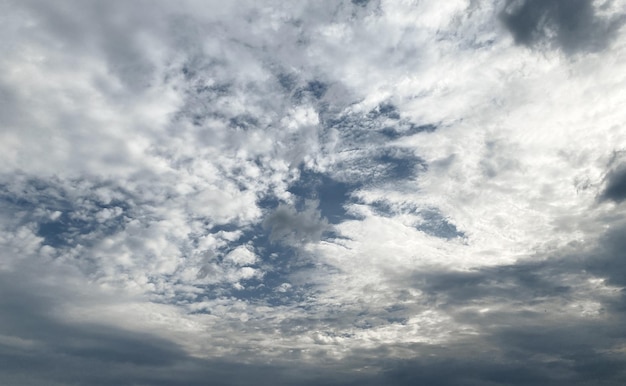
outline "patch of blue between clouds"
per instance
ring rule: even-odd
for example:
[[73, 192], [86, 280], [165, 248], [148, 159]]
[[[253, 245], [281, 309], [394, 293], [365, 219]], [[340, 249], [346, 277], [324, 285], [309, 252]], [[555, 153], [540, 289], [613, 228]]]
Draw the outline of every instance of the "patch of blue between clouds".
[[259, 122], [256, 118], [248, 114], [242, 114], [229, 119], [229, 126], [233, 128], [240, 128], [246, 130], [253, 128], [257, 126]]
[[304, 87], [299, 88], [294, 92], [292, 97], [294, 102], [298, 104], [303, 103], [307, 101], [317, 101], [321, 100], [329, 89], [329, 85], [324, 82], [317, 80], [313, 80], [308, 82]]
[[306, 199], [318, 200], [319, 204], [318, 208], [322, 216], [328, 220], [330, 224], [337, 224], [348, 219], [354, 219], [354, 217], [350, 216], [344, 206], [350, 202], [350, 193], [362, 185], [361, 184], [336, 181], [329, 176], [325, 174], [302, 168], [300, 170], [300, 178], [293, 184], [289, 187], [288, 191], [299, 198], [296, 204], [296, 210], [303, 210], [304, 203]]
[[380, 117], [384, 117], [395, 120], [399, 120], [401, 117], [395, 105], [388, 102], [383, 102], [373, 109], [367, 114], [367, 118], [371, 119], [375, 119]]
[[405, 117], [402, 117], [396, 106], [389, 102], [383, 102], [365, 114], [340, 114], [336, 115], [324, 112], [320, 112], [322, 121], [325, 127], [335, 129], [339, 132], [342, 139], [342, 143], [349, 147], [360, 147], [366, 144], [379, 143], [384, 143], [391, 140], [395, 140], [424, 132], [429, 133], [435, 131], [439, 126], [439, 124], [431, 123], [416, 123]]
[[[293, 282], [293, 276], [316, 267], [311, 258], [296, 247], [277, 240], [272, 240], [271, 229], [259, 223], [245, 229], [239, 238], [217, 252], [222, 257], [241, 245], [251, 245], [260, 262], [252, 266], [263, 270], [265, 276], [241, 281], [243, 289], [235, 289], [229, 284], [219, 284], [203, 286], [203, 293], [197, 295], [196, 301], [200, 301], [204, 298], [216, 298], [227, 296], [247, 301], [258, 302], [271, 305], [301, 304], [310, 294], [311, 289], [309, 284], [303, 283], [298, 284]], [[331, 224], [337, 224], [348, 219], [356, 219], [345, 210], [345, 205], [351, 202], [350, 193], [363, 184], [336, 181], [328, 175], [300, 167], [300, 179], [292, 183], [288, 190], [296, 197], [295, 208], [298, 212], [305, 211], [306, 202], [313, 200], [319, 203], [317, 208], [322, 216]], [[259, 198], [256, 204], [270, 216], [283, 202], [273, 196], [269, 195]], [[210, 228], [210, 233], [217, 233], [221, 231], [231, 232], [240, 229], [235, 225], [224, 224]], [[340, 237], [331, 231], [323, 233], [322, 238], [333, 238]], [[288, 288], [282, 287], [285, 283], [289, 284]]]
[[410, 136], [422, 132], [433, 132], [438, 126], [433, 124], [417, 125], [401, 117], [396, 107], [390, 103], [382, 103], [365, 114], [352, 114], [328, 115], [324, 117], [323, 122], [325, 128], [338, 132], [345, 147], [343, 151], [351, 151], [356, 155], [351, 159], [343, 161], [335, 166], [335, 171], [342, 175], [342, 181], [348, 181], [354, 189], [364, 186], [368, 186], [415, 178], [421, 172], [427, 170], [428, 166], [424, 160], [410, 150], [389, 142], [406, 136]]
[[[416, 124], [402, 117], [395, 105], [389, 102], [383, 102], [365, 114], [351, 114], [325, 118], [325, 125], [336, 129], [340, 132], [344, 143], [349, 143], [357, 149], [373, 143], [391, 141], [421, 133], [429, 133], [437, 130], [439, 124]], [[411, 152], [399, 147], [386, 145], [358, 162], [361, 171], [360, 175], [354, 176], [350, 183], [339, 184], [336, 196], [349, 197], [350, 192], [367, 185], [407, 180], [416, 177], [419, 173], [428, 169], [426, 161]], [[422, 209], [412, 208], [411, 212], [417, 215], [423, 220], [415, 227], [429, 235], [445, 239], [464, 238], [465, 234], [458, 230], [456, 226], [442, 215], [436, 208]], [[341, 216], [335, 213], [345, 214], [345, 205], [350, 201], [335, 198], [328, 203], [320, 198], [320, 209], [331, 207], [334, 211], [323, 210], [322, 214], [334, 223], [341, 222]], [[388, 204], [382, 201], [372, 204], [373, 209], [380, 215], [389, 216], [396, 214]], [[314, 175], [321, 182], [320, 187], [331, 191], [337, 189], [332, 182]]]
[[[251, 245], [260, 262], [252, 266], [263, 270], [264, 274], [262, 278], [253, 278], [241, 281], [242, 289], [233, 288], [231, 284], [217, 284], [198, 286], [204, 293], [194, 295], [193, 300], [188, 297], [177, 299], [178, 302], [186, 303], [225, 297], [229, 297], [245, 301], [276, 306], [300, 303], [305, 301], [311, 288], [306, 284], [299, 285], [292, 283], [291, 275], [300, 271], [314, 268], [314, 264], [303, 256], [301, 251], [286, 244], [271, 240], [271, 230], [265, 228], [260, 223], [243, 230], [241, 237], [219, 250], [219, 260], [241, 245]], [[233, 225], [220, 225], [212, 228], [209, 233], [217, 233], [221, 231], [232, 231], [240, 229]], [[275, 208], [274, 201], [270, 204], [266, 204], [266, 209]], [[198, 311], [204, 313], [211, 311]], [[287, 287], [282, 286], [287, 283]]]
[[[291, 282], [292, 276], [298, 272], [315, 268], [311, 261], [300, 257], [301, 251], [294, 247], [271, 238], [271, 230], [259, 225], [248, 228], [239, 239], [221, 252], [223, 256], [236, 247], [242, 245], [252, 245], [261, 262], [257, 265], [266, 273], [262, 279], [251, 279], [242, 283], [245, 289], [229, 291], [230, 296], [249, 301], [261, 301], [273, 305], [291, 304], [303, 301], [310, 288], [293, 286], [287, 291], [278, 291], [281, 285]], [[306, 202], [316, 201], [321, 215], [331, 224], [338, 224], [344, 221], [356, 218], [348, 213], [345, 206], [355, 201], [351, 196], [352, 192], [364, 186], [364, 181], [349, 182], [336, 180], [328, 175], [300, 166], [300, 178], [290, 185], [288, 191], [296, 197], [294, 208], [299, 212], [306, 211]], [[407, 155], [396, 149], [392, 149], [388, 152], [383, 152], [372, 160], [376, 165], [385, 167], [385, 175], [380, 179], [385, 180], [405, 179], [413, 176], [416, 167], [426, 168], [425, 162], [418, 157]], [[423, 210], [419, 214], [425, 221], [417, 227], [429, 235], [448, 239], [465, 236], [456, 227], [435, 210]], [[270, 214], [281, 205], [281, 201], [271, 196], [266, 196], [258, 200], [257, 205]], [[331, 232], [326, 232], [322, 237], [334, 238], [339, 236]], [[230, 228], [216, 227], [212, 232], [223, 230], [235, 230]], [[384, 206], [381, 202], [379, 210], [383, 211]]]
[[423, 124], [419, 125], [402, 118], [396, 106], [388, 102], [383, 102], [367, 113], [366, 117], [370, 120], [381, 120], [386, 124], [390, 123], [392, 125], [384, 126], [379, 132], [388, 139], [394, 140], [402, 137], [414, 135], [423, 132], [432, 132], [436, 130], [438, 126], [434, 124]]
[[427, 163], [421, 158], [412, 154], [408, 154], [399, 149], [389, 148], [382, 154], [381, 154], [373, 159], [378, 165], [383, 166], [383, 175], [379, 178], [383, 181], [396, 180], [405, 180], [414, 177], [417, 172], [427, 169]]
[[381, 130], [381, 134], [388, 138], [392, 140], [398, 139], [402, 137], [411, 136], [423, 132], [432, 132], [436, 130], [437, 126], [432, 124], [420, 125], [409, 123], [407, 128], [401, 131], [397, 130], [397, 128], [391, 127], [386, 127]]
[[[446, 239], [465, 238], [466, 236], [464, 232], [458, 230], [455, 224], [454, 224], [444, 217], [439, 210], [432, 208], [424, 209], [413, 208], [403, 210], [417, 215], [423, 220], [414, 226], [417, 229], [431, 236]], [[394, 210], [388, 202], [378, 201], [369, 205], [371, 206], [377, 214], [386, 217], [390, 217], [398, 214], [398, 210]]]
[[[3, 209], [10, 212], [22, 212], [27, 215], [21, 221], [37, 223], [36, 235], [44, 239], [43, 244], [56, 248], [71, 247], [81, 244], [87, 245], [99, 238], [113, 234], [124, 228], [124, 215], [128, 215], [131, 209], [129, 204], [120, 200], [112, 200], [104, 202], [94, 197], [83, 197], [79, 200], [72, 199], [65, 189], [59, 185], [57, 181], [47, 181], [33, 178], [26, 181], [18, 188], [19, 192], [7, 185], [0, 186], [0, 199]], [[108, 211], [108, 216], [97, 216]], [[56, 216], [47, 215], [57, 212]]]
[[438, 210], [423, 210], [418, 213], [425, 221], [416, 228], [432, 236], [448, 239], [459, 238], [464, 238], [465, 234], [457, 229], [455, 225], [447, 220]]
[[[57, 220], [46, 222], [41, 222], [38, 228], [37, 235], [44, 238], [44, 244], [57, 248], [62, 247], [68, 247], [76, 245], [79, 239], [81, 244], [85, 245], [87, 242], [88, 235], [97, 235], [98, 239], [114, 234], [124, 228], [124, 223], [121, 217], [117, 216], [102, 222], [93, 220], [95, 212], [81, 218], [76, 217], [73, 212], [63, 212]], [[120, 206], [101, 205], [96, 209], [112, 209]]]

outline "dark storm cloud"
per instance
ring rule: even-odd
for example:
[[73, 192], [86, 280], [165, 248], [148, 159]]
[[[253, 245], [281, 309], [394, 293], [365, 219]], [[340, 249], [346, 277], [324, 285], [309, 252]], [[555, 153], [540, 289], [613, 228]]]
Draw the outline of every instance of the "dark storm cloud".
[[[593, 343], [590, 339], [586, 344], [572, 343], [572, 335], [583, 333], [592, 333], [590, 337], [596, 335], [592, 329], [571, 330], [568, 326], [560, 330], [554, 325], [552, 329], [538, 331], [532, 327], [523, 331], [503, 332], [498, 337], [498, 345], [489, 347], [490, 342], [475, 338], [469, 339], [462, 343], [444, 348], [435, 348], [427, 346], [415, 348], [424, 354], [417, 359], [387, 363], [388, 368], [364, 384], [382, 384], [402, 386], [419, 384], [438, 385], [543, 385], [587, 385], [591, 384], [620, 385], [624, 380], [623, 362], [611, 356], [598, 353], [593, 350]], [[549, 356], [552, 347], [565, 348], [569, 353], [562, 358]]]
[[600, 240], [598, 249], [594, 253], [584, 260], [584, 269], [589, 271], [600, 277], [606, 278], [610, 284], [621, 286], [626, 286], [626, 236], [626, 225], [622, 224], [621, 226], [617, 226], [610, 228]]
[[484, 269], [467, 272], [434, 272], [414, 278], [414, 286], [441, 302], [447, 307], [454, 307], [475, 302], [479, 304], [486, 299], [508, 299], [512, 302], [527, 302], [531, 304], [540, 299], [567, 296], [571, 291], [569, 285], [561, 281], [564, 276], [570, 274], [578, 269], [582, 271], [582, 266], [578, 266], [562, 261], [553, 261], [549, 262], [539, 262], [523, 263]]
[[257, 383], [282, 385], [305, 384], [330, 384], [342, 376], [327, 376], [320, 378], [319, 369], [305, 366], [288, 366], [240, 363], [234, 358], [224, 358], [217, 360], [206, 360], [191, 357], [178, 345], [168, 340], [150, 334], [127, 330], [103, 324], [76, 322], [60, 319], [58, 310], [68, 301], [75, 301], [76, 294], [52, 283], [40, 279], [44, 274], [41, 268], [32, 267], [12, 274], [0, 273], [0, 356], [0, 384], [13, 385], [67, 385], [71, 384], [112, 386], [149, 385], [178, 386], [199, 385], [244, 385]]
[[[568, 301], [577, 296], [596, 296], [591, 294], [585, 294], [586, 289], [580, 286], [592, 279], [604, 279], [608, 285], [616, 286], [613, 293], [616, 297], [593, 298], [603, 303], [602, 312], [617, 312], [616, 317], [623, 318], [621, 309], [626, 309], [626, 299], [623, 292], [620, 288], [626, 286], [626, 258], [624, 254], [626, 250], [626, 224], [622, 223], [610, 227], [591, 248], [581, 245], [557, 255], [534, 261], [529, 261], [500, 266], [483, 268], [470, 271], [433, 271], [412, 276], [407, 278], [406, 284], [422, 291], [442, 306], [454, 310], [457, 306], [475, 304], [487, 304], [499, 298], [503, 303], [536, 306], [553, 301]], [[552, 311], [546, 308], [545, 312]]]
[[161, 338], [104, 325], [66, 322], [58, 318], [58, 309], [74, 295], [56, 285], [43, 284], [36, 273], [39, 269], [30, 267], [30, 273], [0, 273], [0, 331], [3, 338], [0, 342], [0, 380], [17, 379], [22, 384], [71, 384], [75, 383], [100, 385], [119, 384], [132, 384], [137, 381], [126, 379], [125, 373], [171, 366], [180, 360], [185, 359], [186, 355], [178, 346]]
[[17, 273], [0, 273], [0, 314], [0, 330], [3, 335], [15, 337], [27, 342], [34, 342], [32, 346], [26, 345], [25, 349], [39, 350], [42, 355], [70, 356], [86, 359], [97, 359], [98, 361], [124, 363], [138, 365], [161, 366], [171, 364], [185, 353], [175, 345], [163, 339], [140, 333], [121, 330], [110, 326], [84, 323], [78, 324], [63, 321], [56, 317], [59, 307], [75, 295], [50, 283], [42, 284], [38, 282], [40, 276], [34, 274], [39, 270], [31, 267], [29, 274]]
[[603, 49], [611, 42], [617, 31], [624, 23], [624, 15], [610, 19], [606, 19], [598, 16], [591, 0], [508, 0], [505, 8], [500, 17], [506, 27], [512, 34], [516, 43], [532, 47], [541, 44], [548, 44], [561, 48], [567, 53], [573, 53], [581, 51], [598, 51]]
[[[611, 227], [592, 248], [571, 248], [544, 259], [466, 271], [433, 271], [409, 277], [404, 281], [397, 279], [399, 283], [418, 289], [426, 296], [428, 302], [448, 311], [458, 323], [475, 328], [478, 333], [445, 346], [424, 346], [417, 349], [422, 355], [412, 360], [386, 362], [384, 370], [376, 375], [371, 384], [405, 385], [414, 384], [453, 385], [457, 384], [490, 385], [504, 384], [511, 385], [586, 385], [590, 384], [619, 385], [626, 383], [626, 361], [620, 347], [626, 333], [624, 293], [619, 288], [626, 285], [626, 261], [624, 257], [626, 224]], [[571, 311], [579, 299], [587, 298], [602, 304], [594, 317], [566, 316], [560, 315], [564, 303]], [[586, 284], [593, 279], [605, 279], [608, 284], [618, 286], [613, 292], [602, 296], [590, 293]], [[489, 311], [482, 313], [476, 311], [482, 307], [490, 307]]]
[[626, 197], [626, 167], [622, 166], [622, 167], [609, 173], [607, 176], [606, 186], [600, 197], [601, 200], [609, 200], [613, 201], [617, 203], [622, 202]]
[[[621, 288], [626, 285], [626, 261], [624, 257], [626, 225], [622, 224], [610, 228], [592, 248], [570, 248], [545, 259], [466, 271], [433, 271], [408, 277], [397, 282], [419, 290], [426, 296], [427, 302], [447, 311], [458, 323], [475, 328], [479, 333], [443, 347], [428, 346], [421, 349], [422, 357], [404, 362], [387, 363], [386, 370], [378, 374], [374, 383], [400, 385], [423, 383], [438, 385], [466, 384], [485, 385], [503, 384], [518, 385], [600, 384], [619, 385], [626, 381], [626, 361], [618, 347], [626, 331], [625, 297]], [[568, 319], [559, 313], [563, 310], [574, 311], [581, 298], [600, 303], [596, 316], [588, 317], [573, 316]], [[599, 279], [617, 287], [612, 292], [601, 295], [592, 293], [588, 282]], [[477, 311], [483, 307], [489, 308], [485, 313]]]

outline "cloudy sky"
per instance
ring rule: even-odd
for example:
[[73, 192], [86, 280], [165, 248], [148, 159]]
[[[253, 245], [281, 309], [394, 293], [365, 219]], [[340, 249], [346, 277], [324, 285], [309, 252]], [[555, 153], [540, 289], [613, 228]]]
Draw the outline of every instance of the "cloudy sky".
[[626, 379], [626, 0], [313, 0], [309, 1], [137, 0], [1, 0], [0, 5], [0, 383], [4, 385], [459, 385], [624, 385]]

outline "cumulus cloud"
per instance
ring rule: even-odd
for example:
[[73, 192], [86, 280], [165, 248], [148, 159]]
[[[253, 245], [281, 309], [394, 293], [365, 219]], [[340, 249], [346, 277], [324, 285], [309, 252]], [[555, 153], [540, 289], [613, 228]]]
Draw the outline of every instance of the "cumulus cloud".
[[624, 384], [623, 214], [625, 134], [624, 1], [377, 1], [303, 2], [246, 1], [229, 4], [202, 1], [113, 3], [66, 0], [51, 4], [40, 1], [2, 2], [0, 87], [0, 316], [0, 382], [10, 384], [240, 384], [257, 383], [329, 385], [366, 384]]
[[621, 160], [621, 151], [616, 153], [609, 163], [609, 167], [607, 169], [607, 173], [605, 177], [604, 186], [599, 199], [602, 201], [610, 200], [619, 203], [626, 197], [626, 174], [624, 166]]

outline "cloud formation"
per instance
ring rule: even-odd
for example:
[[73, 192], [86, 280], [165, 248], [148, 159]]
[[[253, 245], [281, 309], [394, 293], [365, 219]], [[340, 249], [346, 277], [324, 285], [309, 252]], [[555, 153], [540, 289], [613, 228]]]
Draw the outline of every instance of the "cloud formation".
[[179, 385], [269, 383], [280, 385], [530, 384], [620, 385], [626, 382], [624, 328], [624, 171], [625, 73], [624, 1], [388, 1], [292, 2], [138, 1], [133, 3], [64, 0], [53, 3], [30, 1], [1, 3], [0, 124], [0, 384]]
[[576, 0], [572, 1], [554, 0], [543, 1], [537, 0], [508, 0], [501, 18], [508, 30], [509, 29], [517, 43], [529, 46], [545, 44], [551, 44], [569, 53], [581, 51], [596, 51], [604, 49], [613, 39], [617, 31], [624, 23], [623, 15], [607, 17], [599, 16], [596, 8], [603, 8], [610, 7], [610, 2], [606, 2], [600, 6], [592, 0]]

